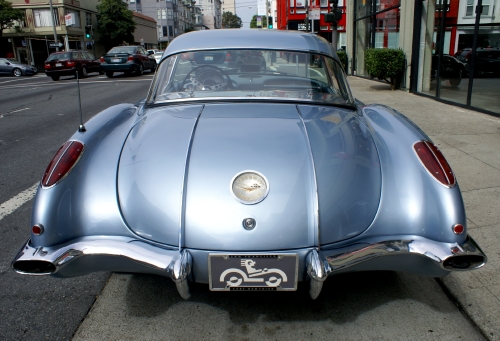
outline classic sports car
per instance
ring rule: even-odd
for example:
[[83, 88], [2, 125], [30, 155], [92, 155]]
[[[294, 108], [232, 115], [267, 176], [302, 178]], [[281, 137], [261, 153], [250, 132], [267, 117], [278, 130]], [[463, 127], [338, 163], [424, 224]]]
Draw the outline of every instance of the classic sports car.
[[[60, 148], [46, 169], [37, 192], [32, 215], [31, 237], [13, 260], [13, 269], [23, 274], [71, 277], [98, 271], [109, 271], [156, 274], [172, 278], [182, 298], [190, 297], [188, 282], [207, 283], [211, 290], [296, 290], [298, 281], [308, 281], [311, 298], [317, 298], [327, 276], [354, 271], [381, 270], [404, 271], [436, 277], [455, 271], [475, 269], [485, 264], [487, 258], [467, 233], [464, 205], [454, 174], [440, 151], [422, 131], [399, 112], [382, 105], [365, 105], [353, 98], [340, 62], [330, 44], [314, 34], [271, 30], [207, 30], [184, 34], [171, 42], [162, 59], [146, 99], [138, 104], [116, 105], [95, 116]], [[239, 69], [229, 57], [236, 55], [257, 55], [266, 61], [264, 69], [242, 58]]]

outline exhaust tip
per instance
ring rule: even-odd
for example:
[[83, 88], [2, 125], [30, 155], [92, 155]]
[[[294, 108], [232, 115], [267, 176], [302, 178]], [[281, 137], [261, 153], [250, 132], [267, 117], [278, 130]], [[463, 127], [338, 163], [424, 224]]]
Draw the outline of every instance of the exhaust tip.
[[485, 264], [486, 260], [485, 256], [477, 255], [462, 255], [460, 256], [454, 256], [449, 258], [444, 261], [443, 265], [446, 269], [455, 270], [464, 270], [478, 268]]
[[32, 274], [36, 275], [37, 274], [41, 275], [46, 274], [51, 274], [56, 271], [56, 267], [52, 262], [31, 260], [29, 261], [18, 261], [14, 262], [12, 266], [13, 266], [14, 270], [20, 273], [25, 274]]

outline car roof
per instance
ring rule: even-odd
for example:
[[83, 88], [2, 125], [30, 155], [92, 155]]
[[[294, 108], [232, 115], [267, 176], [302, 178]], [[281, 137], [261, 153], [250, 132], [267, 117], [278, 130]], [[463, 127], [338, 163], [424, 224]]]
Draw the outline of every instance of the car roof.
[[313, 52], [336, 56], [335, 52], [330, 43], [325, 39], [315, 34], [298, 31], [290, 31], [263, 29], [222, 29], [220, 30], [208, 30], [194, 31], [180, 35], [173, 40], [168, 46], [166, 50], [167, 56], [179, 53], [200, 50], [223, 49], [255, 49], [286, 50], [306, 52]]

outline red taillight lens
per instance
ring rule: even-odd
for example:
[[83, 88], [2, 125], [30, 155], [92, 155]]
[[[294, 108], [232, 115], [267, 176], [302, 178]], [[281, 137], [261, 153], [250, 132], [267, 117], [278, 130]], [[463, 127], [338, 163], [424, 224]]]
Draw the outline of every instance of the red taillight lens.
[[101, 63], [105, 63], [105, 59], [102, 57], [101, 56], [100, 61]]
[[233, 60], [231, 54], [227, 53], [226, 54], [225, 62], [231, 62]]
[[55, 184], [63, 178], [74, 166], [81, 156], [84, 149], [84, 145], [80, 142], [76, 141], [66, 141], [63, 145], [58, 151], [53, 158], [49, 164], [42, 179], [42, 186], [49, 187]]
[[127, 61], [133, 61], [134, 59], [134, 57], [133, 56], [129, 56], [127, 59]]
[[465, 230], [464, 226], [460, 224], [457, 224], [452, 227], [453, 232], [458, 235], [463, 233]]
[[44, 228], [43, 225], [39, 224], [38, 225], [34, 225], [32, 228], [32, 233], [35, 235], [40, 235], [44, 232]]
[[66, 66], [70, 67], [74, 67], [76, 65], [75, 62], [69, 61], [67, 63], [66, 61]]
[[50, 69], [51, 67], [52, 66], [48, 63], [44, 65], [45, 70], [46, 69]]
[[428, 141], [421, 141], [414, 144], [414, 149], [422, 163], [425, 167], [433, 176], [437, 180], [446, 186], [453, 187], [455, 184], [455, 177], [452, 171], [450, 166], [440, 151], [432, 142]]

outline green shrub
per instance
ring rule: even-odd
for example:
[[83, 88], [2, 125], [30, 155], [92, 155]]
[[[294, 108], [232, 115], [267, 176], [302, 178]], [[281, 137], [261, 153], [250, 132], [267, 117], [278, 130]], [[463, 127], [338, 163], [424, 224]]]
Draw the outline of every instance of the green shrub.
[[340, 51], [336, 51], [338, 57], [346, 73], [347, 73], [347, 53], [344, 51], [342, 50], [338, 50]]
[[365, 63], [367, 72], [369, 75], [378, 79], [387, 81], [391, 85], [391, 89], [393, 90], [399, 87], [399, 83], [404, 70], [405, 62], [405, 57], [404, 52], [400, 49], [371, 48], [371, 49], [366, 50], [365, 56]]

